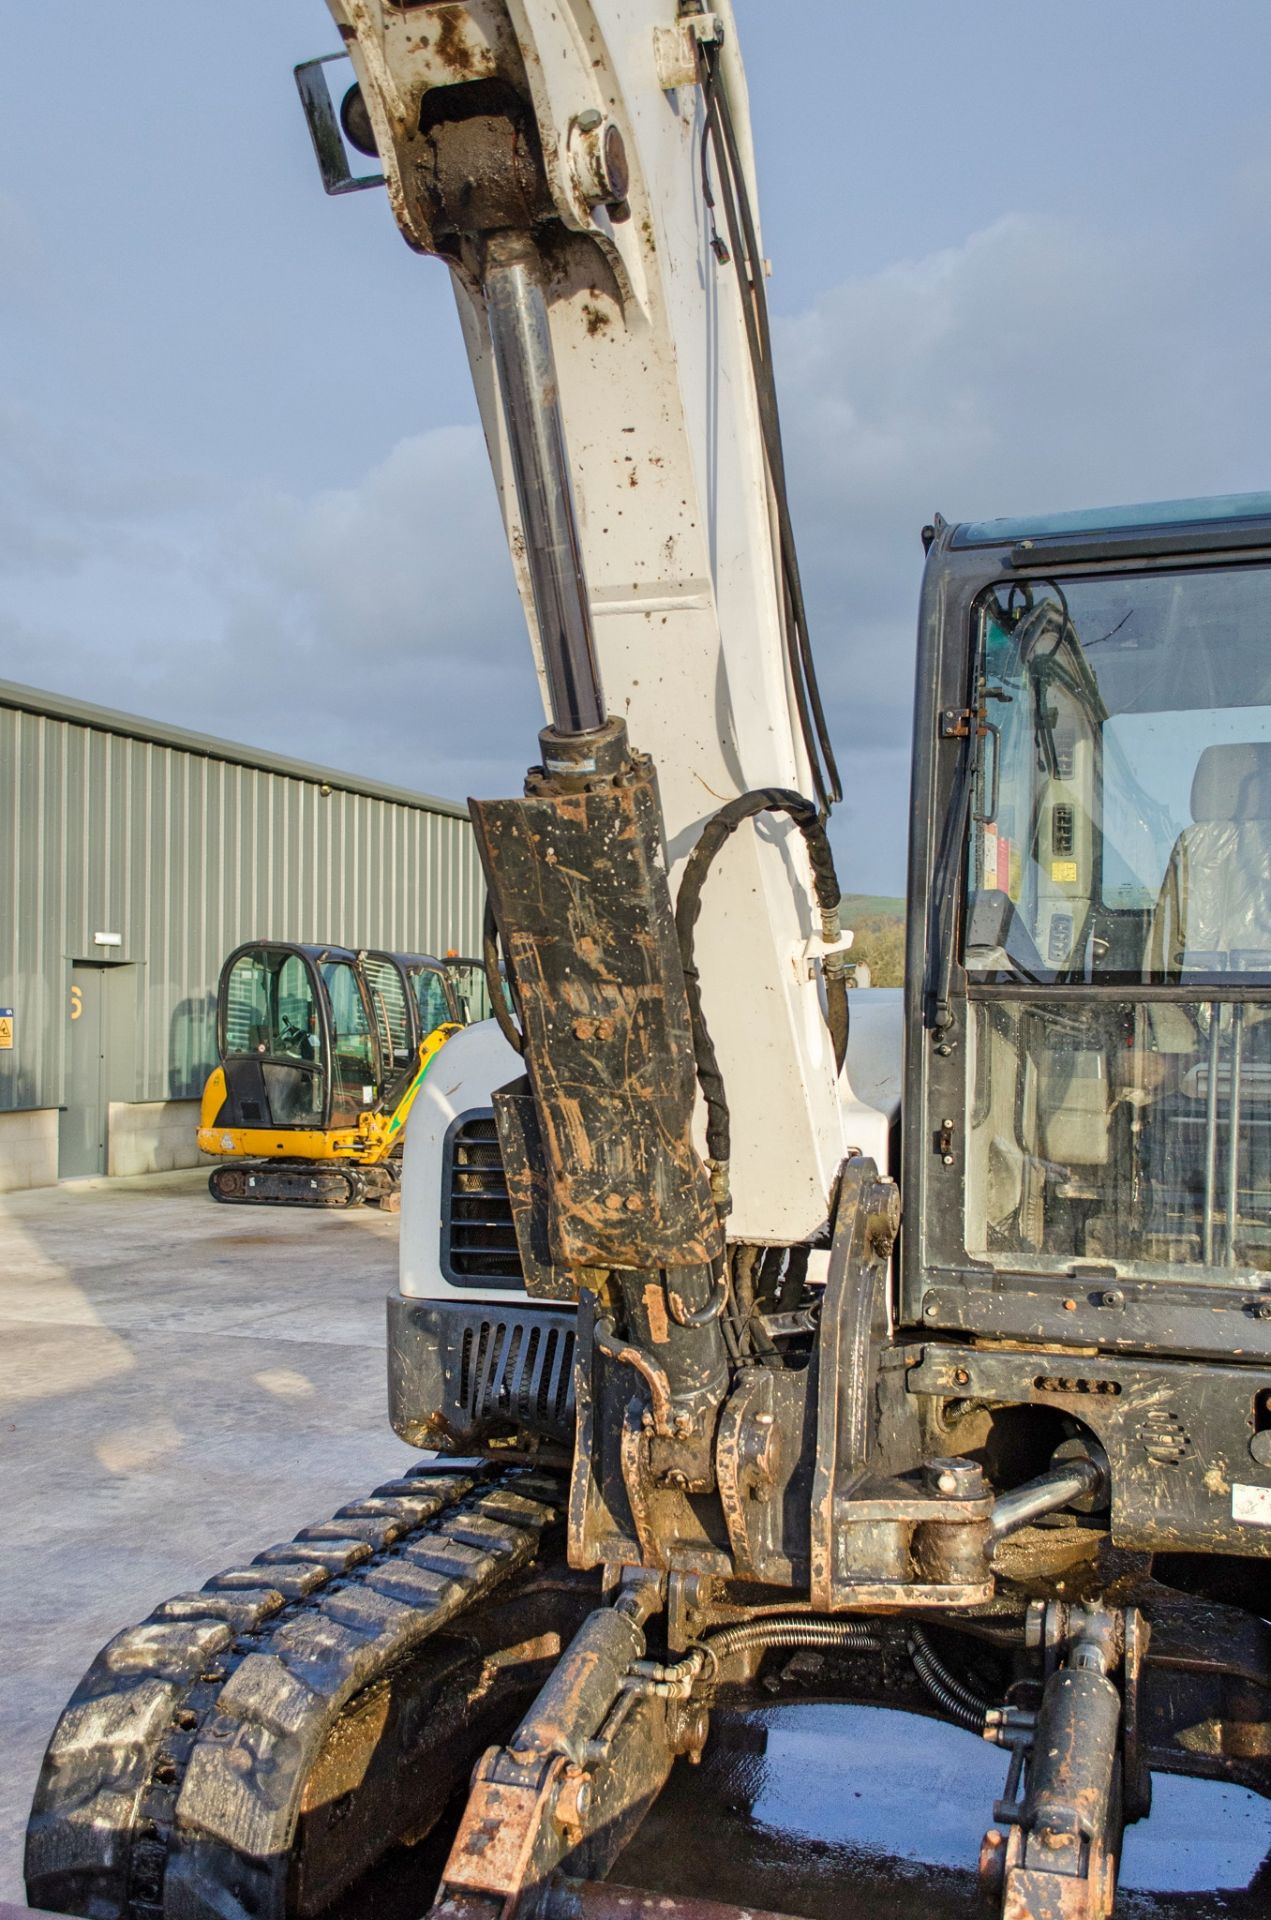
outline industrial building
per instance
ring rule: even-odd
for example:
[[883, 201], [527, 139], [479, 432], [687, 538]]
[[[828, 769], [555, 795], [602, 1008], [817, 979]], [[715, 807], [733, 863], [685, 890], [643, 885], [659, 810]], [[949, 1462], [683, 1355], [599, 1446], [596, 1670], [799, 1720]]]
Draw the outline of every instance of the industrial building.
[[251, 938], [306, 940], [435, 953], [477, 951], [485, 889], [465, 807], [7, 682], [0, 682], [0, 1192], [98, 1173], [131, 1174], [195, 1164], [196, 1103], [215, 1058], [215, 995], [221, 961], [236, 944]]

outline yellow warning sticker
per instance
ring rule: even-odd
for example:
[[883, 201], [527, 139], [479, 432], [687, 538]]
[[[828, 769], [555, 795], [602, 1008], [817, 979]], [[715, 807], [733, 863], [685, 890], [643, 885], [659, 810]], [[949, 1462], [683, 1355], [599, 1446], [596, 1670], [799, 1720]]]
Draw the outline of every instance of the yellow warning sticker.
[[14, 1017], [11, 1009], [0, 1009], [0, 1050], [12, 1050], [14, 1045]]
[[1052, 861], [1051, 874], [1052, 882], [1074, 884], [1078, 881], [1078, 867], [1075, 861], [1068, 860]]

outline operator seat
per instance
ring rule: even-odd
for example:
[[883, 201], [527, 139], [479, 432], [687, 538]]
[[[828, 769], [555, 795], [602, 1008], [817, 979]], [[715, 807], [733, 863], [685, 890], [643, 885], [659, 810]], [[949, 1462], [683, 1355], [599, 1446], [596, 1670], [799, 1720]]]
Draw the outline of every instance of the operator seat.
[[1271, 972], [1271, 741], [1208, 746], [1199, 757], [1191, 789], [1192, 824], [1181, 831], [1171, 854], [1150, 928], [1145, 970], [1152, 979], [1183, 981], [1189, 971]]
[[[1208, 746], [1198, 759], [1191, 792], [1192, 823], [1177, 836], [1152, 920], [1144, 969], [1150, 980], [1184, 985], [1196, 978], [1196, 1004], [1153, 1004], [1142, 1010], [1141, 1040], [1165, 1070], [1153, 1093], [1143, 1092], [1142, 1154], [1148, 1195], [1148, 1231], [1174, 1247], [1168, 1258], [1202, 1258], [1205, 1196], [1214, 1164], [1225, 1165], [1233, 1126], [1237, 1130], [1239, 1179], [1234, 1257], [1250, 1260], [1249, 1225], [1264, 1229], [1271, 1216], [1271, 1114], [1267, 1102], [1269, 1051], [1265, 1002], [1243, 1007], [1242, 1073], [1237, 1108], [1233, 1113], [1232, 1020], [1219, 1005], [1205, 1004], [1220, 986], [1202, 984], [1196, 977], [1271, 973], [1271, 741]], [[1215, 1037], [1220, 1046], [1214, 1111], [1218, 1134], [1207, 1153], [1204, 1115], [1209, 1093], [1207, 1055]]]

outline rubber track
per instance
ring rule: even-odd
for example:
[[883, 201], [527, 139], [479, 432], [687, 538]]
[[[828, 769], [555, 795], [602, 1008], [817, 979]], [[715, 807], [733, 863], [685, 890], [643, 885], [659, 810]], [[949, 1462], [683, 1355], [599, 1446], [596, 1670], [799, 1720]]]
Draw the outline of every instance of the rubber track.
[[292, 1844], [305, 1783], [331, 1727], [349, 1700], [433, 1633], [535, 1558], [543, 1529], [558, 1517], [564, 1494], [560, 1479], [529, 1469], [464, 1469], [424, 1462], [320, 1524], [156, 1608], [146, 1621], [117, 1635], [97, 1656], [61, 1716], [46, 1754], [27, 1833], [26, 1876], [30, 1904], [99, 1920], [262, 1920], [284, 1913]]
[[220, 1191], [217, 1176], [224, 1170], [216, 1167], [209, 1177], [209, 1192], [216, 1203], [228, 1205], [289, 1206], [316, 1209], [341, 1210], [368, 1204], [368, 1198], [356, 1177], [357, 1169], [323, 1167], [315, 1164], [313, 1170], [296, 1170], [296, 1181], [318, 1181], [318, 1190], [290, 1193], [280, 1189], [271, 1194], [246, 1191], [236, 1193]]

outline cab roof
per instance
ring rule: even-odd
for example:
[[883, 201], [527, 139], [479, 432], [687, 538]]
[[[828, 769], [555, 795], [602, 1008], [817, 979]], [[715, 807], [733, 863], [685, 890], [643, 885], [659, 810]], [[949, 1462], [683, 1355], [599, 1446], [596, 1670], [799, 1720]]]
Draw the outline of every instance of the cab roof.
[[1130, 535], [1166, 529], [1183, 535], [1188, 529], [1211, 530], [1221, 523], [1271, 522], [1271, 491], [1085, 509], [1053, 514], [962, 523], [953, 528], [949, 543], [953, 548], [1012, 545], [1040, 540], [1070, 540], [1083, 536]]

